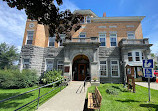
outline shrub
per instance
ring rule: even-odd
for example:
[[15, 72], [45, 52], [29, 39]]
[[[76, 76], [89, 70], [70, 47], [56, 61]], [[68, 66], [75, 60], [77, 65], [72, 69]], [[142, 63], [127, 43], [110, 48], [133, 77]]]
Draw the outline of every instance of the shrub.
[[112, 87], [110, 87], [106, 89], [106, 93], [114, 95], [118, 95], [119, 94], [119, 90], [116, 89]]
[[54, 69], [53, 71], [49, 71], [44, 73], [45, 74], [41, 76], [41, 79], [42, 83], [46, 84], [49, 83], [50, 83], [63, 79], [63, 76], [61, 76], [62, 72], [63, 71], [57, 70]]
[[22, 88], [31, 87], [37, 84], [38, 82], [38, 78], [36, 74], [36, 71], [32, 70], [24, 70], [21, 72], [18, 70], [0, 70], [0, 87], [3, 88]]

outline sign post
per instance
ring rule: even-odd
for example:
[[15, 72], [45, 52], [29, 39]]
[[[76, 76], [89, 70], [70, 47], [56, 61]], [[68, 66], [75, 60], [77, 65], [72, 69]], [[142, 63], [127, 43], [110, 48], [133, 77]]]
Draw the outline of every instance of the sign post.
[[153, 59], [149, 59], [147, 60], [143, 60], [143, 66], [145, 74], [145, 78], [148, 78], [148, 89], [149, 101], [149, 103], [151, 98], [150, 87], [150, 78], [154, 77], [153, 76], [153, 72], [152, 74], [153, 70], [152, 72], [153, 68]]

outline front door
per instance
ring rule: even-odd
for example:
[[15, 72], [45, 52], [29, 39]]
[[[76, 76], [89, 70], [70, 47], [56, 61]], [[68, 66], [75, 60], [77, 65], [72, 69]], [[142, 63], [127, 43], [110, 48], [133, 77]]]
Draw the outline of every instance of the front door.
[[78, 80], [83, 81], [84, 81], [86, 73], [86, 64], [78, 64]]

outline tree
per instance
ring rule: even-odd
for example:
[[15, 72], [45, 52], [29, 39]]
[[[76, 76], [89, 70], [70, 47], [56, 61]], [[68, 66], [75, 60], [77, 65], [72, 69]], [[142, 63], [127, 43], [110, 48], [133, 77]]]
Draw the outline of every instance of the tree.
[[10, 46], [4, 42], [5, 43], [1, 43], [0, 46], [0, 69], [4, 69], [7, 68], [7, 69], [11, 67], [12, 65], [13, 67], [13, 62], [17, 61], [19, 56], [19, 54], [17, 52], [17, 48], [16, 47], [12, 45], [13, 46]]
[[20, 10], [24, 9], [28, 18], [29, 19], [33, 20], [37, 20], [39, 24], [47, 25], [49, 28], [49, 32], [50, 36], [54, 36], [52, 35], [56, 34], [56, 40], [59, 41], [60, 41], [60, 39], [59, 34], [62, 33], [66, 34], [66, 38], [71, 39], [71, 34], [70, 32], [73, 28], [76, 32], [80, 27], [79, 23], [80, 19], [80, 15], [76, 14], [72, 14], [70, 10], [60, 11], [59, 10], [58, 6], [62, 5], [63, 4], [62, 0], [56, 0], [57, 4], [57, 7], [54, 3], [54, 0], [2, 0], [6, 2], [7, 2], [8, 6], [12, 8], [16, 7], [19, 11]]

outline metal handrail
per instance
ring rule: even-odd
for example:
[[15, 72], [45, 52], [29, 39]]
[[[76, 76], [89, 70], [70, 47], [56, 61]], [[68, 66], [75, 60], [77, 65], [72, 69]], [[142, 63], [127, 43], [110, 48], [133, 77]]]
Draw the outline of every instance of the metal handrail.
[[83, 84], [84, 88], [84, 93], [85, 91], [86, 81], [88, 77], [89, 77], [91, 76], [87, 76], [84, 81], [84, 86]]
[[39, 104], [39, 99], [53, 91], [60, 87], [60, 91], [61, 91], [61, 87], [63, 84], [62, 83], [59, 85], [60, 86], [48, 92], [41, 96], [40, 95], [40, 89], [51, 85], [55, 84], [59, 82], [64, 81], [64, 79], [61, 80], [57, 81], [56, 81], [46, 85], [39, 87], [29, 91], [25, 92], [21, 94], [10, 97], [2, 100], [0, 100], [0, 103], [4, 102], [9, 100], [20, 96], [28, 93], [36, 90], [39, 90], [38, 97], [39, 98], [37, 98], [22, 106], [14, 110], [15, 111], [16, 111], [28, 105], [37, 100], [38, 100], [37, 108], [38, 110]]

